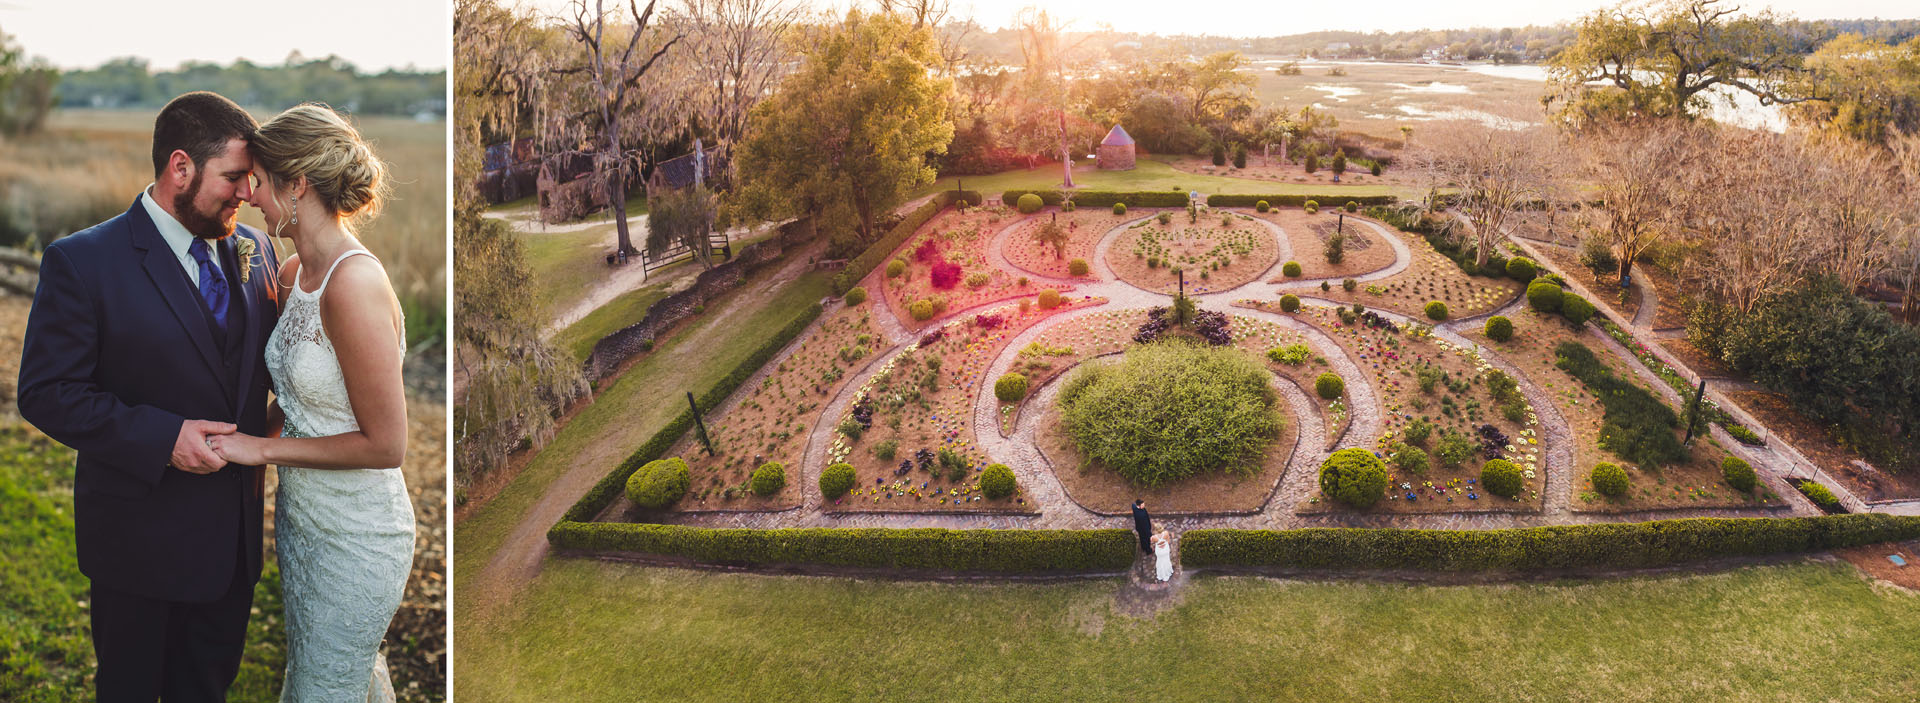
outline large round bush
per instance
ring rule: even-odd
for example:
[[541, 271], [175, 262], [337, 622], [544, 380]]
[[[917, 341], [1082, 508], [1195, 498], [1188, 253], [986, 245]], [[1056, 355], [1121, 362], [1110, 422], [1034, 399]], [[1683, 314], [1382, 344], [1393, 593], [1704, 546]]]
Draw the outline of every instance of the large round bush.
[[1722, 459], [1721, 466], [1724, 479], [1729, 486], [1742, 493], [1752, 491], [1756, 484], [1757, 478], [1756, 473], [1749, 463], [1737, 457], [1729, 456]]
[[1493, 316], [1486, 321], [1484, 328], [1484, 332], [1487, 337], [1498, 342], [1504, 342], [1510, 340], [1514, 333], [1513, 326], [1509, 318], [1502, 316]]
[[1028, 193], [1020, 196], [1016, 202], [1017, 209], [1024, 214], [1031, 214], [1039, 211], [1043, 206], [1043, 200], [1038, 194]]
[[751, 490], [756, 494], [762, 496], [770, 496], [782, 489], [785, 485], [786, 481], [783, 463], [778, 462], [767, 462], [756, 469], [753, 473], [750, 480]]
[[1124, 203], [1116, 202], [1112, 207], [1112, 214], [1116, 216], [1124, 216], [1127, 211], [1127, 207]]
[[1256, 204], [1256, 211], [1263, 213], [1269, 212], [1271, 208], [1267, 200], [1259, 200]]
[[1089, 269], [1089, 263], [1084, 259], [1076, 258], [1069, 261], [1069, 274], [1076, 277], [1087, 276]]
[[886, 275], [890, 278], [896, 278], [902, 275], [905, 271], [907, 265], [905, 261], [897, 258], [888, 262], [886, 269]]
[[1427, 317], [1433, 320], [1439, 321], [1448, 319], [1449, 313], [1448, 308], [1444, 302], [1438, 301], [1431, 301], [1425, 305], [1424, 310]]
[[1107, 466], [1139, 485], [1156, 486], [1201, 473], [1220, 471], [1249, 474], [1256, 470], [1267, 447], [1282, 427], [1275, 393], [1269, 384], [1272, 374], [1244, 351], [1168, 341], [1136, 347], [1114, 363], [1084, 365], [1069, 378], [1058, 396], [1065, 429], [1088, 460]]
[[988, 466], [981, 474], [979, 478], [979, 485], [986, 498], [993, 499], [998, 499], [1007, 497], [1015, 491], [1017, 484], [1014, 474], [1007, 465], [995, 463]]
[[1302, 266], [1296, 261], [1288, 261], [1283, 266], [1283, 275], [1287, 277], [1300, 277], [1302, 274]]
[[908, 307], [909, 313], [916, 321], [924, 321], [930, 319], [935, 313], [933, 304], [930, 300], [924, 299], [913, 301]]
[[1564, 291], [1560, 287], [1550, 282], [1542, 280], [1536, 280], [1528, 285], [1526, 292], [1526, 297], [1531, 308], [1537, 311], [1546, 312], [1555, 312], [1559, 310]]
[[1585, 324], [1597, 311], [1593, 304], [1581, 296], [1570, 293], [1564, 293], [1560, 302], [1560, 312], [1567, 320], [1577, 326]]
[[842, 299], [848, 307], [857, 307], [866, 301], [868, 296], [866, 288], [857, 286], [848, 290]]
[[1323, 463], [1320, 472], [1320, 486], [1323, 494], [1332, 499], [1356, 508], [1369, 508], [1381, 499], [1387, 486], [1387, 470], [1383, 462], [1366, 449], [1350, 448], [1335, 452]]
[[1340, 397], [1344, 391], [1344, 380], [1339, 376], [1330, 372], [1324, 372], [1315, 380], [1315, 389], [1317, 394], [1324, 399], [1332, 400]]
[[660, 509], [672, 504], [684, 495], [690, 484], [689, 469], [682, 459], [676, 457], [650, 462], [634, 472], [629, 478], [626, 485], [626, 494], [634, 503], [648, 509]]
[[1051, 288], [1041, 290], [1037, 298], [1037, 306], [1043, 310], [1049, 310], [1060, 305], [1060, 295], [1058, 291]]
[[1623, 468], [1616, 464], [1608, 462], [1599, 462], [1592, 470], [1590, 476], [1594, 489], [1601, 494], [1612, 497], [1617, 497], [1625, 494], [1629, 486], [1628, 477]]
[[1512, 499], [1517, 498], [1523, 487], [1523, 478], [1520, 468], [1505, 459], [1494, 459], [1488, 461], [1483, 465], [1480, 478], [1481, 485], [1490, 493]]
[[1300, 299], [1296, 296], [1292, 294], [1286, 294], [1281, 297], [1280, 302], [1281, 309], [1285, 312], [1290, 313], [1296, 312], [1300, 309], [1301, 303]]
[[995, 396], [1002, 402], [1016, 402], [1024, 398], [1028, 390], [1028, 379], [1018, 373], [1008, 373], [996, 380], [994, 387]]
[[818, 481], [821, 492], [826, 499], [834, 499], [844, 495], [852, 488], [856, 478], [856, 473], [854, 467], [845, 463], [835, 463], [823, 470]]
[[1526, 257], [1515, 257], [1508, 260], [1505, 267], [1506, 274], [1511, 278], [1524, 282], [1533, 280], [1537, 274], [1537, 267], [1534, 261]]

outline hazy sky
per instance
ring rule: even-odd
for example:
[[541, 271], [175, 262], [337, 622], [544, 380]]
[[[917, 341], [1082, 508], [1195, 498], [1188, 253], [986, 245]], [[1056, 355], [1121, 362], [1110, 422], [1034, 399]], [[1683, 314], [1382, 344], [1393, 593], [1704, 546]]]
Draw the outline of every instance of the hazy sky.
[[[1042, 6], [1055, 16], [1070, 19], [1072, 30], [1092, 30], [1105, 21], [1118, 31], [1162, 34], [1205, 34], [1235, 36], [1275, 36], [1325, 30], [1388, 31], [1542, 25], [1571, 20], [1599, 8], [1617, 4], [1606, 0], [1313, 0], [1304, 2], [1193, 0], [951, 0], [957, 16], [969, 15], [989, 29], [1007, 25], [1021, 8], [1030, 5]], [[1745, 8], [1767, 7], [1803, 19], [1858, 18], [1920, 18], [1920, 3], [1915, 0], [1775, 0], [1771, 2], [1729, 2]], [[570, 5], [569, 0], [531, 0], [530, 5], [557, 13]], [[810, 6], [846, 9], [848, 1], [809, 0]], [[626, 7], [624, 0], [608, 0], [608, 6]], [[871, 8], [871, 0], [857, 4]]]
[[206, 2], [199, 0], [0, 0], [0, 31], [12, 36], [30, 55], [44, 57], [61, 68], [89, 68], [113, 58], [131, 55], [146, 58], [155, 69], [170, 69], [187, 60], [227, 64], [240, 57], [256, 63], [278, 65], [294, 50], [312, 59], [336, 53], [366, 72], [411, 66], [426, 70], [445, 69], [450, 49], [451, 0], [311, 0], [304, 2], [261, 0]]

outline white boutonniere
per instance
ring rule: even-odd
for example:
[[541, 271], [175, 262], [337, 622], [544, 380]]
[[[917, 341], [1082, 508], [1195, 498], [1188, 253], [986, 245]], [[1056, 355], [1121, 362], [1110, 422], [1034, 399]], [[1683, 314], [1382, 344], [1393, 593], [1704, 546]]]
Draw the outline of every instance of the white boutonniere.
[[257, 249], [255, 242], [251, 238], [241, 235], [235, 238], [238, 257], [240, 263], [239, 278], [243, 285], [249, 282], [251, 272], [254, 265], [254, 259]]

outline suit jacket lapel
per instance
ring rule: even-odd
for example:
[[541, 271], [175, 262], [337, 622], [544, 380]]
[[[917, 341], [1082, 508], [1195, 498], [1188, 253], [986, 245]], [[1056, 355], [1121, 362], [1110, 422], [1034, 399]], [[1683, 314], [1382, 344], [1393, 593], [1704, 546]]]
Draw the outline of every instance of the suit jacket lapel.
[[260, 293], [261, 271], [250, 271], [247, 282], [241, 283], [241, 271], [246, 271], [252, 266], [251, 261], [240, 261], [235, 246], [237, 239], [249, 235], [237, 229], [234, 235], [223, 242], [223, 246], [235, 264], [231, 269], [234, 273], [230, 280], [230, 290], [236, 291], [235, 300], [241, 303], [243, 314], [229, 316], [229, 335], [240, 335], [237, 382], [234, 388], [234, 406], [237, 410], [247, 408], [247, 398], [256, 365], [263, 362], [257, 341], [264, 325], [255, 323], [260, 321], [260, 306], [268, 304]]
[[222, 371], [221, 351], [217, 346], [205, 319], [205, 305], [197, 291], [193, 290], [180, 262], [162, 238], [143, 208], [137, 204], [129, 213], [132, 223], [134, 247], [145, 250], [143, 267], [165, 303], [184, 330], [210, 373], [224, 390], [231, 391], [233, 383]]

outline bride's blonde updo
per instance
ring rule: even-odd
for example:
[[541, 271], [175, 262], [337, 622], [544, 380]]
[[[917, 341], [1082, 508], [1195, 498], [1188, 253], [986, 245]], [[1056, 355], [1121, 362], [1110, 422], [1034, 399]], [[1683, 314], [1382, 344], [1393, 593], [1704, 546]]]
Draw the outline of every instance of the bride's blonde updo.
[[291, 108], [270, 119], [253, 134], [250, 146], [253, 156], [272, 179], [277, 190], [305, 175], [310, 189], [331, 212], [340, 217], [369, 216], [375, 212], [387, 191], [387, 165], [381, 161], [353, 127], [329, 107], [315, 102]]

